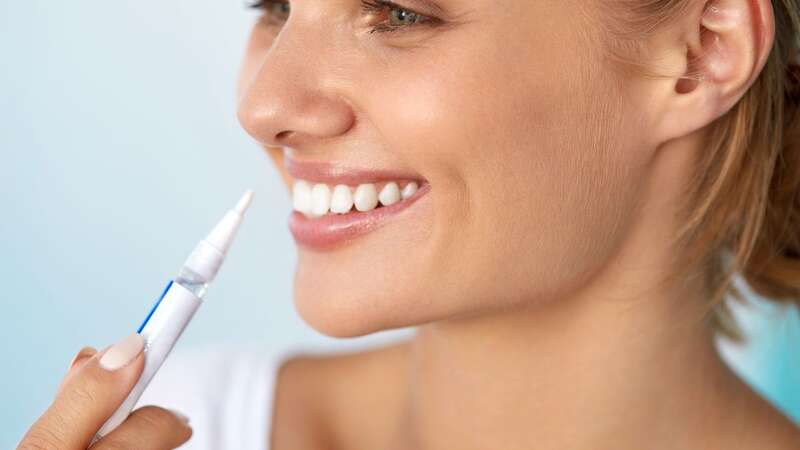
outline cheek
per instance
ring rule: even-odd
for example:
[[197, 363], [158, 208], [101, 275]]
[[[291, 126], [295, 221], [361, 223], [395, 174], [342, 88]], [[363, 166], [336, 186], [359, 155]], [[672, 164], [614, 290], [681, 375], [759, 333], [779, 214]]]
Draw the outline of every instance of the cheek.
[[[420, 242], [393, 242], [390, 228], [330, 256], [300, 251], [295, 286], [296, 306], [305, 320], [328, 335], [349, 336], [399, 326], [405, 326], [524, 301], [546, 301], [576, 289], [611, 256], [633, 214], [628, 205], [635, 199], [643, 163], [623, 116], [619, 97], [607, 88], [612, 84], [598, 61], [589, 61], [584, 53], [594, 53], [578, 34], [566, 35], [581, 26], [547, 12], [553, 23], [504, 19], [502, 23], [519, 23], [517, 31], [488, 22], [485, 29], [443, 35], [429, 46], [396, 52], [381, 61], [363, 54], [339, 54], [340, 87], [359, 108], [365, 123], [360, 139], [374, 136], [378, 146], [393, 153], [390, 159], [418, 171], [432, 183], [429, 209], [419, 210]], [[252, 40], [242, 72], [243, 83], [253, 76], [271, 40], [264, 38]]]
[[[578, 34], [567, 35], [542, 28], [511, 40], [491, 39], [479, 31], [470, 42], [446, 43], [398, 58], [389, 78], [384, 75], [381, 101], [370, 105], [371, 114], [393, 149], [398, 149], [413, 166], [419, 168], [434, 186], [435, 220], [428, 263], [435, 274], [430, 291], [437, 291], [439, 313], [446, 314], [449, 307], [481, 307], [475, 302], [512, 302], [535, 299], [546, 300], [576, 289], [601, 267], [617, 247], [632, 216], [630, 205], [637, 191], [645, 155], [637, 153], [636, 137], [627, 135], [623, 109], [609, 72], [596, 69], [604, 63], [588, 60], [591, 49], [566, 52], [587, 45]], [[441, 293], [441, 286], [447, 286], [453, 292]]]

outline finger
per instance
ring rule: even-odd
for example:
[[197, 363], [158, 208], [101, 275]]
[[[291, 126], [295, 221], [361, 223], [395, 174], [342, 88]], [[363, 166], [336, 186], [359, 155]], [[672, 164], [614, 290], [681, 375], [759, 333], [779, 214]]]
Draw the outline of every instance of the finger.
[[188, 441], [192, 434], [192, 430], [188, 424], [188, 419], [184, 420], [179, 413], [155, 406], [145, 406], [134, 411], [122, 424], [93, 445], [92, 450], [130, 449], [145, 450], [163, 450], [176, 448]]
[[73, 358], [68, 367], [68, 371], [72, 370], [75, 366], [97, 353], [97, 349], [90, 346], [86, 346], [81, 349]]
[[81, 349], [73, 358], [69, 364], [68, 367], [67, 373], [60, 383], [58, 387], [56, 392], [56, 396], [60, 392], [67, 380], [71, 378], [76, 371], [76, 369], [80, 367], [92, 356], [97, 353], [96, 349], [90, 346], [86, 346]]
[[135, 333], [110, 347], [91, 356], [71, 373], [51, 405], [29, 430], [19, 445], [23, 448], [55, 448], [69, 450], [86, 448], [97, 431], [123, 401], [138, 379], [143, 368], [143, 338]]

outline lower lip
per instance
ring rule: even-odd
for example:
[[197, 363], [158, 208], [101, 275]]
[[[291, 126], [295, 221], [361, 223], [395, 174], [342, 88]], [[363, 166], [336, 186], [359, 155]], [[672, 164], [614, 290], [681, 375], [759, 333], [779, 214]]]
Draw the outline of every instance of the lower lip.
[[363, 212], [353, 211], [346, 214], [330, 214], [317, 218], [308, 218], [300, 212], [293, 211], [289, 218], [289, 228], [297, 244], [306, 247], [317, 250], [331, 250], [368, 233], [380, 227], [393, 219], [430, 191], [430, 185], [426, 183], [419, 188], [411, 197], [389, 206], [382, 206], [372, 210]]

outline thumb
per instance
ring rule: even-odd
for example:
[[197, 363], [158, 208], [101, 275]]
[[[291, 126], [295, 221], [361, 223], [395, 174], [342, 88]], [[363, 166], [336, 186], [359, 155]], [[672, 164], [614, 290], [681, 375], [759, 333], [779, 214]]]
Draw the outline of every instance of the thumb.
[[34, 424], [20, 443], [20, 447], [27, 448], [22, 444], [30, 444], [31, 448], [39, 448], [44, 444], [44, 448], [75, 449], [85, 449], [97, 431], [127, 396], [141, 374], [144, 363], [143, 349], [144, 345], [143, 339], [138, 333], [134, 333], [110, 347], [91, 356], [81, 363], [78, 357], [62, 385], [52, 404]]

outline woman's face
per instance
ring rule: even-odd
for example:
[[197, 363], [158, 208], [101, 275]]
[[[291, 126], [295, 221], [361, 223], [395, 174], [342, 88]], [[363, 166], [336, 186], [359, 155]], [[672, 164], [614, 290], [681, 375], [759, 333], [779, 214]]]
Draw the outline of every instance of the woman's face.
[[[646, 133], [649, 116], [634, 82], [613, 71], [604, 56], [597, 18], [583, 0], [396, 0], [403, 10], [356, 0], [291, 0], [291, 6], [267, 3], [265, 8], [274, 11], [254, 25], [241, 72], [238, 115], [244, 129], [266, 147], [290, 193], [295, 179], [351, 186], [377, 181], [377, 188], [394, 179], [402, 187], [414, 179], [423, 187], [413, 198], [366, 212], [317, 216], [295, 213], [291, 220], [299, 251], [295, 282], [295, 304], [303, 319], [323, 333], [335, 336], [356, 336], [380, 330], [493, 311], [522, 304], [537, 304], [570, 295], [585, 286], [617, 250], [635, 211], [631, 207], [642, 186], [650, 146]], [[317, 207], [324, 208], [324, 187], [316, 191]], [[369, 207], [369, 188], [362, 188], [362, 199]]]

